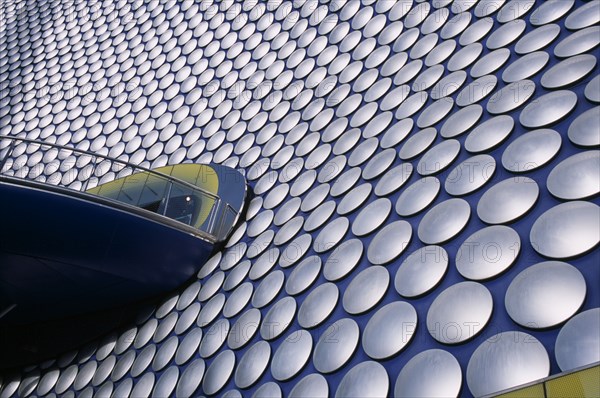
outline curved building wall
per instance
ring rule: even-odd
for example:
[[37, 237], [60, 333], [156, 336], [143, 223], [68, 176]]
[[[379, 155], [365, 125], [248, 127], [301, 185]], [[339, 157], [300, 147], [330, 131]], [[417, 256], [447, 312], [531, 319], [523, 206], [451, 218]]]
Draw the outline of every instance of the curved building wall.
[[[297, 1], [122, 1], [0, 0], [0, 133], [70, 145], [152, 168], [185, 162], [220, 163], [244, 170], [254, 194], [246, 219], [223, 250], [204, 266], [196, 278], [143, 317], [71, 353], [3, 375], [1, 397], [66, 395], [163, 396], [175, 395], [286, 396], [485, 395], [600, 361], [600, 296], [600, 212], [598, 196], [600, 189], [600, 81], [598, 63], [600, 2], [575, 0]], [[6, 165], [6, 174], [30, 173], [40, 181], [68, 186], [80, 184], [76, 163], [23, 145]]]

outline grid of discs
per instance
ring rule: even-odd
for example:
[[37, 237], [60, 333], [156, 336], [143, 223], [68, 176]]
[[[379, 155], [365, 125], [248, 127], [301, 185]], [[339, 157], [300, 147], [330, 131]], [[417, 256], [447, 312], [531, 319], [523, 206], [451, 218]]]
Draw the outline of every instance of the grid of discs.
[[[431, 396], [439, 393], [484, 395], [597, 361], [600, 309], [593, 258], [598, 256], [600, 210], [596, 201], [600, 184], [600, 81], [597, 56], [600, 1], [551, 0], [319, 1], [172, 1], [1, 1], [0, 10], [0, 127], [3, 134], [74, 146], [152, 168], [185, 162], [215, 162], [243, 169], [255, 194], [245, 220], [223, 250], [202, 267], [196, 280], [124, 329], [82, 348], [0, 380], [0, 396], [188, 396], [201, 394], [229, 396]], [[63, 154], [20, 144], [2, 172], [77, 188], [81, 185], [83, 164]], [[99, 183], [116, 178], [116, 171], [101, 167], [95, 173]], [[524, 366], [510, 376], [503, 369]], [[552, 330], [549, 339], [536, 332]]]

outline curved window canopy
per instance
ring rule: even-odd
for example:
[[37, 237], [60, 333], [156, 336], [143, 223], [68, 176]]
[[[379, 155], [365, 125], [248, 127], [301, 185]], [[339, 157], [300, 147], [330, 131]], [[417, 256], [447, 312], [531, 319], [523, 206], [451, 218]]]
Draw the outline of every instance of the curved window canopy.
[[181, 164], [158, 168], [151, 172], [143, 171], [102, 184], [86, 190], [85, 192], [141, 208], [183, 223], [213, 236], [216, 241], [223, 241], [229, 234], [239, 218], [246, 194], [246, 185], [244, 175], [228, 167], [214, 164]]
[[[29, 324], [117, 308], [171, 291], [193, 277], [211, 256], [217, 244], [226, 240], [241, 217], [248, 193], [245, 177], [235, 169], [215, 164], [182, 164], [162, 167], [151, 170], [113, 158], [55, 144], [14, 137], [0, 136], [0, 196], [3, 200], [0, 217], [6, 227], [0, 230], [0, 324]], [[24, 152], [53, 157], [62, 173], [47, 173], [45, 168], [29, 167], [20, 155]]]

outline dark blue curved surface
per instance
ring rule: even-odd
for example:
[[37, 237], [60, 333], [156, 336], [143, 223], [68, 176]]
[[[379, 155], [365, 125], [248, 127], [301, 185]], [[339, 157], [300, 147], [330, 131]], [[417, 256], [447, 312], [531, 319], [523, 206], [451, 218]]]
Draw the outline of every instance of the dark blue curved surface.
[[212, 252], [213, 245], [191, 234], [142, 216], [90, 200], [38, 187], [0, 181], [0, 216], [3, 226], [0, 230], [0, 303], [3, 310], [16, 303], [16, 308], [0, 319], [0, 323], [28, 323], [71, 316], [103, 309], [113, 308], [161, 294], [176, 288], [195, 274]]

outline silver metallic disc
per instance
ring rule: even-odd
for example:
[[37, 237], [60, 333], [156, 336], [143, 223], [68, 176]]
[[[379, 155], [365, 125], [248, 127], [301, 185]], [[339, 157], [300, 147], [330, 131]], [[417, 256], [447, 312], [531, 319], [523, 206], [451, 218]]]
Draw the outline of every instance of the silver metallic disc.
[[[197, 351], [202, 338], [203, 330], [197, 327], [188, 332], [181, 342], [175, 355], [175, 363], [178, 365], [182, 365], [188, 362]], [[118, 381], [125, 373], [131, 365], [127, 359], [127, 354], [120, 358], [116, 365], [111, 377], [113, 381]], [[134, 360], [135, 355], [132, 355], [131, 362]], [[135, 353], [134, 351], [130, 351], [127, 353]]]
[[[541, 50], [555, 40], [559, 35], [561, 31], [560, 26], [556, 24], [551, 24], [542, 26], [527, 33], [515, 44], [515, 52], [518, 54], [527, 54]], [[543, 52], [549, 55], [545, 50]]]
[[385, 149], [395, 147], [399, 142], [403, 141], [410, 132], [414, 125], [414, 121], [409, 118], [400, 121], [394, 124], [390, 127], [388, 129], [381, 139], [380, 146]]
[[466, 150], [473, 153], [478, 153], [488, 151], [503, 142], [510, 134], [514, 127], [514, 121], [512, 117], [507, 115], [500, 115], [487, 120], [475, 128], [467, 137], [464, 144]]
[[462, 70], [458, 70], [445, 76], [435, 84], [431, 90], [431, 97], [435, 100], [446, 97], [451, 95], [459, 89], [464, 83], [467, 77], [467, 73]]
[[392, 205], [389, 199], [385, 198], [381, 198], [372, 202], [363, 209], [357, 216], [352, 225], [352, 233], [356, 236], [363, 236], [368, 234], [379, 228], [382, 223], [388, 218]]
[[137, 382], [134, 387], [131, 393], [132, 396], [149, 396], [154, 386], [156, 377], [154, 373], [150, 372], [144, 374]]
[[341, 279], [351, 272], [358, 264], [363, 254], [363, 243], [358, 239], [350, 239], [339, 245], [328, 257], [323, 268], [323, 275], [327, 280], [332, 282]]
[[435, 340], [445, 344], [457, 344], [469, 340], [481, 332], [487, 324], [492, 314], [493, 304], [492, 295], [486, 287], [476, 282], [467, 281], [454, 284], [440, 293], [431, 304], [427, 314], [427, 327], [430, 334]]
[[445, 242], [456, 236], [466, 225], [470, 218], [471, 212], [470, 205], [465, 200], [455, 198], [444, 201], [438, 204], [426, 213], [419, 223], [418, 232], [418, 236], [421, 241], [426, 244], [437, 244]]
[[559, 42], [554, 49], [554, 55], [561, 58], [565, 58], [584, 53], [593, 49], [600, 44], [600, 26], [590, 26], [571, 34]]
[[380, 177], [374, 190], [374, 193], [378, 196], [386, 196], [399, 189], [403, 186], [410, 177], [412, 175], [413, 167], [411, 163], [403, 163], [391, 169], [382, 176]]
[[549, 0], [537, 7], [529, 17], [530, 23], [534, 25], [544, 25], [554, 21], [560, 18], [570, 11], [575, 3], [575, 0]]
[[[460, 43], [462, 47], [480, 40], [491, 30], [494, 24], [494, 20], [489, 17], [480, 19], [469, 26], [461, 35], [459, 39], [459, 43]], [[501, 4], [505, 2], [501, 0]], [[499, 4], [495, 4], [496, 8]]]
[[282, 394], [281, 389], [277, 383], [273, 382], [268, 382], [264, 384], [257, 388], [251, 398], [282, 398]]
[[247, 344], [253, 337], [259, 328], [261, 317], [261, 312], [255, 308], [251, 308], [245, 312], [238, 318], [230, 329], [227, 339], [227, 344], [231, 349], [235, 350], [240, 348]]
[[565, 372], [600, 361], [600, 352], [597, 348], [600, 344], [600, 308], [594, 308], [583, 312], [576, 315], [567, 322], [561, 329], [556, 339], [555, 346], [555, 355], [557, 363], [561, 370]]
[[452, 163], [459, 154], [461, 146], [459, 141], [452, 139], [448, 139], [431, 148], [422, 156], [417, 165], [417, 171], [419, 174], [424, 176], [436, 174], [442, 171]]
[[175, 389], [177, 382], [179, 378], [179, 369], [175, 366], [171, 366], [161, 375], [156, 384], [152, 393], [152, 397], [161, 397], [170, 396]]
[[557, 122], [567, 115], [573, 110], [577, 103], [577, 95], [570, 91], [564, 90], [549, 93], [539, 97], [533, 102], [527, 105], [521, 112], [519, 119], [520, 123], [525, 127], [530, 128], [540, 128]]
[[296, 238], [287, 245], [283, 251], [279, 259], [279, 266], [282, 268], [287, 268], [293, 265], [307, 252], [311, 245], [312, 241], [312, 236], [309, 234], [305, 234]]
[[493, 177], [496, 167], [496, 161], [492, 156], [485, 154], [474, 156], [465, 160], [452, 170], [446, 179], [445, 184], [445, 189], [450, 195], [457, 196], [465, 195], [475, 191], [487, 183]]
[[539, 188], [537, 184], [533, 179], [526, 177], [511, 177], [494, 185], [485, 192], [481, 197], [477, 205], [477, 214], [482, 221], [489, 224], [504, 224], [516, 220], [528, 212], [536, 203], [539, 196]]
[[389, 377], [384, 367], [376, 361], [365, 361], [356, 365], [345, 374], [337, 388], [335, 395], [336, 398], [353, 397], [359, 397], [370, 398], [383, 397], [387, 396], [389, 389]]
[[[453, 72], [464, 69], [470, 65], [478, 59], [480, 55], [483, 50], [482, 44], [478, 43], [471, 43], [455, 53], [450, 59], [447, 64], [447, 67], [449, 71]], [[464, 15], [465, 13], [459, 14]]]
[[550, 361], [545, 348], [534, 336], [518, 331], [508, 331], [494, 335], [480, 345], [473, 353], [467, 366], [466, 379], [470, 392], [475, 396], [481, 396], [501, 391], [547, 377], [550, 371]]
[[471, 77], [475, 78], [479, 78], [486, 75], [494, 73], [506, 63], [510, 57], [510, 50], [503, 48], [499, 48], [482, 57], [475, 63], [471, 69], [470, 73]]
[[467, 279], [474, 280], [483, 280], [495, 277], [506, 270], [513, 264], [520, 252], [521, 243], [520, 238], [517, 232], [511, 228], [506, 226], [496, 225], [481, 229], [468, 237], [461, 245], [457, 251], [455, 263], [458, 271], [461, 275]]
[[311, 328], [319, 325], [331, 315], [337, 304], [339, 297], [339, 290], [335, 284], [328, 282], [318, 286], [309, 293], [304, 300], [298, 312], [298, 323], [305, 328]]
[[268, 365], [271, 354], [271, 347], [268, 342], [261, 340], [250, 347], [241, 358], [236, 369], [234, 378], [235, 384], [238, 388], [247, 388], [255, 383], [265, 371]]
[[262, 308], [270, 303], [276, 297], [283, 286], [285, 277], [281, 270], [275, 270], [265, 277], [258, 286], [253, 295], [251, 303], [254, 308]]
[[[521, 19], [517, 19], [506, 23], [491, 33], [486, 42], [487, 49], [497, 49], [508, 45], [516, 40], [525, 31], [527, 23]], [[497, 19], [501, 20], [501, 14], [499, 13]]]
[[557, 154], [561, 147], [562, 143], [562, 139], [560, 134], [554, 130], [548, 129], [541, 129], [529, 132], [517, 138], [509, 144], [502, 154], [502, 164], [505, 169], [517, 173], [527, 172], [536, 169], [545, 165]]
[[538, 52], [533, 52], [526, 55], [513, 62], [504, 69], [502, 76], [503, 81], [507, 83], [513, 83], [525, 79], [529, 79], [534, 76], [546, 66], [549, 60], [549, 56], [547, 52], [543, 51], [536, 51]]
[[462, 383], [462, 373], [460, 365], [454, 356], [448, 352], [440, 349], [430, 349], [419, 353], [409, 360], [400, 372], [396, 380], [394, 394], [397, 397], [420, 397], [424, 398], [437, 397], [456, 397], [459, 395]]
[[361, 171], [360, 167], [356, 167], [347, 171], [338, 177], [335, 181], [330, 192], [331, 196], [337, 197], [349, 191], [357, 182], [361, 176]]
[[244, 282], [230, 294], [223, 308], [223, 316], [230, 318], [236, 316], [247, 304], [250, 300], [253, 294], [254, 286], [251, 282]]
[[479, 121], [483, 113], [483, 108], [477, 104], [473, 104], [462, 109], [452, 114], [444, 123], [440, 131], [440, 135], [444, 138], [452, 138], [461, 135], [467, 131]]
[[600, 75], [599, 75], [594, 78], [586, 85], [584, 93], [585, 97], [590, 101], [597, 103], [600, 103]]
[[197, 326], [204, 327], [210, 324], [221, 312], [226, 300], [224, 293], [218, 293], [206, 303], [200, 312], [197, 321]]
[[512, 281], [506, 292], [505, 299], [505, 307], [510, 317], [517, 323], [523, 326], [534, 329], [542, 329], [555, 326], [565, 321], [575, 314], [581, 306], [586, 296], [586, 283], [582, 274], [574, 267], [566, 263], [555, 261], [548, 261], [533, 265], [520, 272]]
[[373, 359], [380, 360], [393, 356], [402, 350], [405, 346], [409, 344], [413, 336], [417, 326], [417, 313], [413, 306], [406, 302], [397, 301], [386, 305], [379, 309], [369, 320], [364, 330], [362, 338], [362, 345], [365, 352]]
[[157, 372], [165, 368], [167, 364], [171, 361], [175, 354], [177, 350], [179, 343], [177, 336], [171, 336], [164, 341], [160, 346], [152, 362], [152, 370]]
[[425, 209], [432, 203], [439, 193], [441, 185], [440, 181], [435, 177], [429, 176], [416, 181], [404, 189], [397, 201], [395, 207], [396, 213], [402, 216], [411, 216]]
[[596, 195], [600, 192], [600, 151], [585, 151], [571, 156], [557, 164], [552, 170], [548, 176], [547, 185], [548, 190], [555, 196], [561, 199], [569, 200], [582, 199]]
[[417, 156], [423, 152], [432, 144], [435, 139], [437, 135], [436, 129], [432, 127], [429, 127], [411, 136], [404, 144], [400, 150], [399, 155], [400, 159], [404, 160], [408, 160], [413, 158]]
[[595, 69], [597, 62], [595, 55], [583, 54], [569, 58], [555, 65], [549, 69], [542, 75], [541, 82], [542, 86], [548, 89], [553, 89], [565, 87], [574, 84], [582, 79]]
[[367, 252], [367, 258], [372, 264], [379, 265], [387, 263], [398, 257], [406, 248], [410, 242], [412, 235], [412, 227], [408, 222], [401, 220], [386, 225], [382, 230], [377, 233], [369, 245]]
[[222, 352], [215, 358], [207, 369], [202, 382], [202, 388], [205, 394], [210, 395], [216, 394], [218, 392], [225, 386], [234, 370], [236, 360], [235, 355], [232, 351], [228, 350]]
[[448, 265], [448, 255], [445, 249], [439, 246], [425, 246], [410, 254], [401, 264], [395, 276], [395, 289], [401, 296], [410, 298], [419, 296], [428, 292], [438, 284], [446, 273]]
[[305, 365], [309, 359], [312, 351], [313, 341], [311, 334], [305, 330], [301, 329], [293, 332], [285, 338], [274, 353], [271, 365], [271, 373], [274, 379], [281, 381], [288, 380], [296, 375]]
[[577, 256], [594, 248], [600, 241], [600, 207], [593, 203], [581, 201], [575, 201], [560, 204], [548, 210], [538, 217], [531, 228], [530, 233], [530, 242], [535, 251], [544, 256], [552, 258], [562, 259]]
[[316, 344], [313, 356], [313, 362], [316, 369], [322, 373], [330, 373], [339, 369], [347, 363], [354, 353], [358, 345], [360, 332], [359, 328], [356, 322], [349, 318], [342, 318], [331, 324], [321, 336]]
[[368, 162], [363, 171], [363, 178], [366, 180], [374, 179], [384, 173], [394, 161], [396, 156], [396, 152], [393, 148], [389, 148], [383, 151], [376, 155]]
[[329, 398], [329, 387], [326, 379], [321, 374], [313, 373], [304, 377], [293, 387], [288, 396], [288, 397], [293, 398], [315, 397], [316, 398]]
[[576, 145], [587, 147], [595, 147], [600, 146], [600, 107], [595, 107], [581, 114], [573, 121], [569, 127], [568, 134], [569, 140]]
[[271, 340], [276, 338], [282, 334], [292, 323], [296, 310], [296, 302], [291, 296], [286, 296], [280, 300], [269, 309], [262, 322], [260, 328], [260, 335], [265, 340]]
[[275, 265], [279, 259], [280, 251], [278, 248], [271, 248], [265, 252], [257, 258], [253, 260], [252, 266], [249, 272], [249, 278], [252, 280], [256, 280], [261, 278], [269, 272]]
[[454, 105], [454, 100], [449, 97], [445, 97], [439, 99], [426, 107], [421, 113], [417, 119], [417, 126], [420, 128], [424, 128], [432, 126], [436, 124], [440, 121], [445, 118], [447, 114], [451, 111]]
[[343, 296], [343, 307], [346, 312], [353, 315], [363, 313], [371, 309], [382, 299], [386, 292], [389, 285], [390, 278], [387, 269], [381, 266], [372, 266], [367, 268], [355, 276], [346, 289]]
[[339, 217], [327, 224], [319, 233], [315, 239], [313, 245], [313, 250], [317, 253], [322, 253], [327, 251], [336, 246], [343, 238], [346, 234], [350, 223], [346, 217]]
[[573, 30], [577, 30], [589, 26], [596, 24], [600, 21], [600, 16], [598, 16], [596, 12], [597, 10], [598, 4], [597, 0], [594, 0], [589, 2], [584, 5], [580, 6], [571, 12], [567, 17], [565, 21], [565, 25], [568, 29]]
[[200, 345], [199, 350], [200, 356], [204, 358], [208, 358], [218, 351], [225, 341], [229, 332], [230, 324], [228, 320], [222, 318], [215, 322], [211, 327], [205, 334]]
[[463, 89], [456, 97], [456, 104], [461, 107], [464, 107], [479, 102], [493, 92], [497, 84], [497, 77], [494, 75], [485, 75], [472, 82]]
[[307, 258], [297, 265], [289, 276], [285, 286], [286, 293], [293, 296], [299, 294], [312, 285], [320, 273], [322, 260], [316, 255]]
[[530, 80], [521, 80], [507, 85], [490, 97], [486, 107], [487, 111], [492, 114], [498, 114], [507, 113], [519, 107], [523, 104], [528, 101], [530, 97], [534, 94], [535, 88], [535, 83]]
[[466, 11], [476, 4], [467, 0], [459, 0], [452, 2], [451, 11], [456, 15], [447, 22], [444, 26], [441, 31], [441, 36], [446, 39], [449, 38], [454, 37], [461, 33], [470, 23], [472, 18], [472, 14]]

